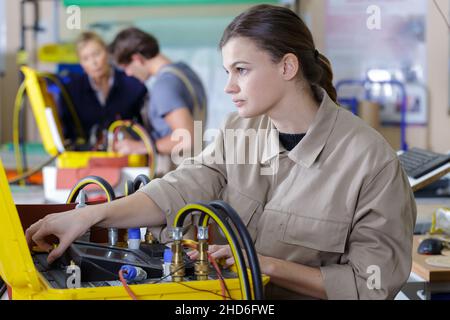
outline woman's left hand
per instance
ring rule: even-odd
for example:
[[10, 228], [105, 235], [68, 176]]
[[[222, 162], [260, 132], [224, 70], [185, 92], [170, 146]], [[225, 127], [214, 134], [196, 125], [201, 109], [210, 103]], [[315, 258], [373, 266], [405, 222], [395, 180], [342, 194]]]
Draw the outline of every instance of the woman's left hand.
[[[216, 259], [214, 260], [224, 259], [225, 261], [224, 267], [227, 268], [233, 265], [235, 262], [231, 249], [229, 245], [208, 245], [208, 252], [212, 258]], [[264, 273], [266, 261], [268, 257], [263, 256], [258, 253], [258, 258], [262, 273]], [[188, 252], [188, 256], [193, 260], [197, 259], [198, 255], [198, 250], [193, 250]], [[248, 262], [247, 257], [244, 250], [243, 252], [245, 261], [248, 267]]]
[[[229, 245], [209, 245], [208, 248], [208, 252], [210, 256], [216, 260], [223, 259], [225, 259], [225, 263], [224, 267], [227, 268], [233, 265], [235, 262], [231, 249]], [[191, 260], [196, 260], [198, 257], [198, 251], [194, 249], [194, 250], [189, 251], [187, 254]]]
[[[281, 260], [273, 257], [265, 256], [258, 254], [258, 259], [261, 271], [261, 273], [271, 277], [271, 282], [286, 289], [294, 291], [300, 294], [321, 299], [328, 299], [321, 272], [318, 267], [311, 267], [288, 261]], [[210, 245], [208, 251], [214, 259], [225, 259], [225, 267], [229, 267], [235, 263], [231, 249], [229, 245]], [[193, 250], [187, 253], [192, 260], [198, 259], [198, 250]], [[247, 266], [248, 262], [244, 251], [243, 251]]]
[[[225, 260], [224, 267], [227, 268], [233, 265], [235, 262], [231, 249], [229, 245], [211, 245], [208, 247], [208, 251], [211, 257], [212, 258], [216, 260], [223, 259]], [[246, 258], [246, 256], [244, 253], [244, 257]]]

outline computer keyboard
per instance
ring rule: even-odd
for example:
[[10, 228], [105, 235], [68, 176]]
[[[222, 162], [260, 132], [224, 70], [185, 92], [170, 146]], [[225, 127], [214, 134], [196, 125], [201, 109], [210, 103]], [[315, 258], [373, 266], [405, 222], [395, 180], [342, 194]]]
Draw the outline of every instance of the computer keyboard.
[[399, 156], [400, 162], [408, 176], [412, 178], [417, 179], [432, 171], [441, 166], [444, 165], [450, 161], [450, 155], [446, 155], [433, 152], [417, 148], [412, 148]]

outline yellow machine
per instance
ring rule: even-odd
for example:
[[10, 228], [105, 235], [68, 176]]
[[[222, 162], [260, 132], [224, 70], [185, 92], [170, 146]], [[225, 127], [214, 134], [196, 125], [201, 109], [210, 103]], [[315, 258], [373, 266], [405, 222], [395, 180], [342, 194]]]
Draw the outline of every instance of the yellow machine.
[[[247, 269], [240, 246], [235, 235], [222, 214], [216, 214], [216, 209], [220, 208], [220, 203], [212, 203], [211, 206], [199, 204], [188, 205], [177, 213], [174, 226], [174, 242], [171, 250], [173, 254], [170, 270], [173, 281], [161, 280], [165, 277], [150, 277], [148, 282], [128, 285], [124, 280], [122, 270], [118, 274], [121, 281], [116, 284], [103, 285], [101, 280], [93, 286], [71, 288], [57, 284], [49, 279], [48, 275], [36, 259], [39, 254], [30, 252], [25, 237], [23, 229], [43, 216], [43, 211], [38, 218], [20, 206], [15, 206], [1, 160], [0, 160], [0, 275], [10, 289], [12, 299], [96, 300], [101, 299], [174, 299], [194, 300], [217, 299], [261, 299], [263, 285], [269, 283], [269, 278], [259, 273], [259, 265], [250, 262], [250, 270]], [[19, 92], [26, 90], [46, 151], [53, 157], [57, 157], [57, 168], [78, 168], [87, 166], [93, 158], [122, 158], [122, 156], [111, 151], [99, 152], [69, 151], [64, 144], [61, 127], [57, 114], [56, 106], [52, 97], [47, 91], [46, 83], [40, 74], [28, 67], [22, 67], [25, 79]], [[233, 267], [229, 273], [222, 276], [215, 261], [210, 261], [217, 273], [211, 277], [208, 263], [207, 248], [208, 222], [210, 217], [219, 225], [229, 242], [238, 267]], [[112, 140], [120, 127], [130, 127], [144, 142], [151, 158], [150, 176], [153, 177], [155, 170], [154, 155], [151, 143], [140, 127], [126, 121], [112, 123], [109, 132], [108, 140]], [[186, 216], [194, 212], [199, 212], [203, 214], [200, 226], [202, 237], [198, 236], [198, 243], [183, 239], [182, 226]], [[195, 266], [195, 274], [185, 274], [185, 266], [182, 246], [196, 248], [200, 256]], [[146, 156], [132, 155], [127, 157], [129, 166], [146, 166]], [[119, 246], [88, 241], [81, 245], [105, 248], [110, 251], [119, 250]], [[121, 258], [121, 264], [132, 256], [134, 252], [129, 252], [127, 257]], [[255, 261], [255, 252], [248, 255], [250, 261]], [[68, 269], [76, 264], [72, 262], [63, 266]], [[69, 199], [77, 197], [72, 189]], [[102, 259], [110, 259], [110, 255], [101, 255]], [[247, 235], [244, 246], [249, 243]], [[44, 214], [55, 212], [50, 210]]]
[[[41, 272], [36, 269], [34, 261], [26, 242], [19, 214], [13, 201], [1, 160], [0, 161], [0, 222], [0, 275], [12, 291], [12, 299], [60, 299], [64, 300], [75, 299], [91, 300], [98, 299], [130, 299], [124, 287], [119, 286], [60, 289], [54, 288]], [[221, 285], [218, 280], [194, 280], [179, 282], [166, 282], [151, 284], [137, 284], [129, 286], [138, 299], [183, 299], [190, 300], [221, 299]], [[242, 279], [236, 278], [229, 278], [224, 281], [231, 299], [240, 299], [245, 298], [242, 288]], [[268, 283], [269, 279], [266, 275], [262, 279], [264, 285]]]
[[[53, 98], [48, 92], [46, 83], [43, 76], [31, 68], [25, 66], [21, 68], [25, 78], [23, 84], [19, 90], [19, 94], [26, 90], [30, 103], [43, 143], [45, 149], [49, 155], [56, 158], [56, 164], [58, 168], [80, 168], [87, 167], [91, 159], [105, 159], [122, 158], [123, 156], [111, 151], [71, 151], [66, 148], [57, 111], [57, 108]], [[138, 155], [136, 154], [127, 156], [127, 167], [147, 167], [147, 160], [145, 155]], [[146, 143], [152, 162], [154, 159], [153, 146], [148, 142]], [[74, 127], [80, 127], [76, 115], [74, 117]], [[15, 144], [18, 144], [17, 134], [15, 131]], [[151, 168], [150, 176], [154, 175], [154, 167]], [[17, 112], [14, 117], [16, 123]], [[146, 136], [143, 132], [139, 136]], [[122, 123], [121, 125], [132, 125]]]
[[39, 61], [49, 63], [68, 63], [73, 64], [78, 63], [78, 59], [76, 51], [75, 44], [71, 43], [65, 43], [63, 44], [48, 44], [43, 46], [39, 48], [38, 53], [38, 57]]

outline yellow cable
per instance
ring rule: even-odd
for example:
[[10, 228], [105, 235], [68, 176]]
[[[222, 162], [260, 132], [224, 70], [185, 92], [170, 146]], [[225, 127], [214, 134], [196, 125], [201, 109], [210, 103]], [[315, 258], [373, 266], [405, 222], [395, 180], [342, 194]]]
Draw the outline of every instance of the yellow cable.
[[[202, 227], [207, 227], [209, 225], [209, 221], [211, 217], [209, 215], [205, 215], [207, 216], [202, 220], [204, 221], [200, 221], [202, 225]], [[251, 277], [251, 274], [248, 275]]]
[[138, 135], [143, 142], [147, 151], [149, 158], [149, 171], [150, 169], [149, 175], [150, 179], [154, 178], [156, 171], [156, 153], [150, 138], [144, 128], [138, 124], [132, 122], [128, 120], [117, 120], [110, 125], [108, 129], [108, 151], [113, 152], [113, 138], [115, 130], [121, 127], [129, 128]]
[[131, 190], [130, 189], [130, 181], [132, 186], [132, 182], [129, 180], [127, 181], [126, 182], [124, 188], [124, 196], [128, 196], [129, 195]]
[[57, 86], [61, 92], [64, 100], [65, 101], [75, 125], [78, 132], [78, 139], [77, 144], [84, 144], [86, 141], [86, 137], [80, 120], [77, 113], [76, 114], [75, 108], [71, 99], [66, 89], [62, 84], [60, 80], [54, 75], [50, 73], [44, 72], [39, 72], [38, 75], [42, 77], [46, 78], [54, 82]]
[[35, 167], [20, 175], [18, 175], [8, 180], [9, 185], [10, 184], [13, 184], [19, 181], [24, 181], [24, 179], [29, 177], [38, 172], [45, 166], [49, 164], [55, 160], [61, 154], [59, 151], [58, 153], [39, 165]]
[[132, 124], [131, 128], [141, 139], [146, 147], [147, 152], [149, 157], [149, 161], [150, 171], [149, 175], [150, 179], [154, 179], [156, 172], [156, 164], [157, 162], [156, 157], [156, 153], [154, 149], [150, 139], [148, 135], [143, 127], [137, 124]]
[[202, 227], [206, 227], [208, 226], [210, 217], [208, 216], [206, 216], [204, 220], [202, 222]]
[[[15, 99], [13, 114], [13, 146], [15, 157], [16, 163], [17, 177], [24, 175], [24, 171], [22, 165], [22, 159], [20, 151], [19, 130], [20, 112], [22, 109], [23, 99], [26, 88], [26, 80], [24, 80], [19, 87]], [[79, 119], [76, 113], [75, 109], [71, 100], [66, 90], [57, 77], [52, 74], [44, 72], [40, 72], [38, 75], [49, 79], [57, 85], [61, 91], [64, 99], [65, 100], [74, 121], [75, 125], [79, 132], [80, 138], [80, 143], [85, 143], [83, 130]], [[19, 183], [20, 187], [25, 185], [25, 180], [20, 178]]]
[[215, 213], [206, 207], [199, 204], [189, 204], [184, 207], [180, 209], [176, 215], [173, 224], [174, 229], [177, 227], [178, 221], [181, 215], [188, 210], [192, 210], [199, 211], [203, 212], [209, 215], [219, 226], [226, 237], [232, 251], [233, 256], [235, 257], [235, 261], [238, 273], [241, 290], [242, 295], [244, 299], [248, 300], [252, 297], [247, 296], [247, 293], [243, 289], [245, 286], [243, 282], [244, 277], [243, 272], [247, 272], [243, 268], [240, 262], [237, 258], [237, 251], [236, 244], [232, 240], [230, 235], [225, 227], [222, 222]]
[[[19, 87], [15, 99], [13, 115], [13, 145], [16, 163], [16, 168], [18, 177], [23, 175], [22, 159], [20, 152], [19, 131], [19, 124], [20, 112], [22, 108], [23, 97], [25, 90], [25, 81], [23, 81]], [[19, 186], [24, 186], [26, 181], [22, 178], [19, 182]]]
[[[130, 122], [131, 121], [117, 120], [110, 124], [110, 125], [108, 128], [108, 134], [112, 135], [116, 129], [121, 127], [128, 126]], [[108, 140], [108, 151], [112, 151], [112, 140]]]
[[111, 202], [112, 200], [108, 191], [104, 185], [100, 182], [96, 180], [92, 179], [86, 179], [77, 183], [70, 193], [66, 202], [67, 203], [72, 203], [74, 199], [73, 200], [74, 195], [78, 192], [80, 188], [82, 188], [87, 185], [93, 183], [91, 184], [95, 184], [101, 188], [102, 188], [106, 195], [108, 202]]

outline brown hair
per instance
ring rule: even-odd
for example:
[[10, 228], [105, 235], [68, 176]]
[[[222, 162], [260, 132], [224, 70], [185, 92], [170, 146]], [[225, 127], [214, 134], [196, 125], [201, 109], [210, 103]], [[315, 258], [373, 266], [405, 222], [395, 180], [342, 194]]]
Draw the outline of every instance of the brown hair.
[[132, 27], [123, 30], [117, 34], [115, 38], [109, 47], [109, 48], [114, 60], [119, 64], [128, 64], [131, 62], [133, 54], [139, 53], [147, 59], [150, 59], [159, 54], [159, 46], [158, 42], [154, 36], [137, 28]]
[[327, 58], [316, 50], [313, 38], [311, 32], [301, 18], [292, 11], [286, 8], [272, 5], [258, 5], [252, 7], [239, 15], [231, 22], [225, 30], [220, 42], [220, 49], [232, 38], [237, 37], [245, 37], [254, 41], [262, 49], [268, 52], [271, 56], [274, 62], [278, 62], [288, 53], [294, 54], [299, 60], [304, 77], [312, 85], [318, 85], [325, 89], [332, 100], [336, 102], [337, 98], [337, 94], [332, 82], [333, 78], [333, 74], [330, 62]]
[[84, 32], [82, 32], [77, 38], [75, 42], [77, 52], [87, 43], [93, 41], [99, 44], [100, 45], [107, 51], [107, 46], [103, 40], [99, 35], [94, 32], [88, 31]]

